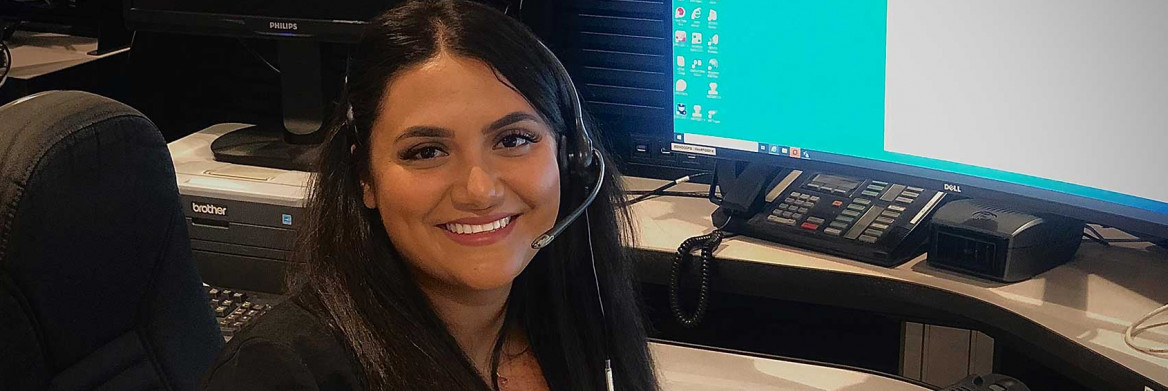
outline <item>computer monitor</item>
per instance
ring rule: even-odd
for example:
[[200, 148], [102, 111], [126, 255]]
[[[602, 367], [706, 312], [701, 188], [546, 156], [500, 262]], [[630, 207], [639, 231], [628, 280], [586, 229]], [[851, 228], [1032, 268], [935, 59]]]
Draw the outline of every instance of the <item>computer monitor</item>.
[[323, 139], [322, 127], [325, 123], [325, 108], [322, 83], [320, 42], [351, 43], [357, 40], [367, 22], [400, 2], [395, 0], [377, 2], [353, 0], [322, 1], [308, 0], [269, 2], [219, 0], [213, 1], [182, 0], [129, 0], [124, 3], [127, 25], [137, 30], [278, 40], [283, 116], [283, 129], [268, 129], [256, 126], [239, 130], [220, 137], [211, 144], [216, 160], [241, 164], [307, 171], [311, 169], [313, 146]]
[[844, 2], [824, 1], [785, 1], [757, 2], [674, 0], [671, 7], [673, 54], [673, 150], [737, 160], [761, 161], [795, 168], [824, 168], [846, 173], [872, 174], [975, 198], [1005, 201], [1023, 210], [1059, 214], [1162, 239], [1168, 236], [1168, 112], [1168, 1], [1067, 2], [1055, 0], [950, 2], [918, 0]]

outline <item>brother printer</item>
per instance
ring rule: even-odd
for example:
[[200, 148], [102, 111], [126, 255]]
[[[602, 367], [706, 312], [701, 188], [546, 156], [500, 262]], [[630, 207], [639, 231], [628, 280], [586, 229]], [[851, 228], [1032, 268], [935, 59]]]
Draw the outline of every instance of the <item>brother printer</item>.
[[220, 135], [249, 126], [244, 124], [218, 124], [170, 143], [169, 148], [174, 163], [178, 188], [182, 199], [194, 260], [205, 282], [212, 285], [263, 292], [284, 293], [286, 277], [293, 265], [290, 259], [298, 227], [302, 221], [310, 173], [234, 164], [215, 161], [210, 146]]

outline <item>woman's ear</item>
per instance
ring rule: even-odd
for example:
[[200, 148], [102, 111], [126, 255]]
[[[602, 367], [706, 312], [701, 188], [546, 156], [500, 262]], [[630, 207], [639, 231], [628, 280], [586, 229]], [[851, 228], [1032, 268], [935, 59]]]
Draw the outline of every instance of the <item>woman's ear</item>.
[[[373, 188], [367, 180], [361, 179], [360, 182], [362, 190], [362, 194], [363, 202], [366, 207], [370, 209], [376, 209], [376, 202], [375, 193]], [[355, 151], [356, 145], [350, 145], [350, 154], [353, 154]]]
[[375, 193], [373, 187], [369, 185], [366, 181], [362, 180], [361, 185], [363, 193], [363, 202], [366, 207], [370, 209], [376, 209], [376, 200]]

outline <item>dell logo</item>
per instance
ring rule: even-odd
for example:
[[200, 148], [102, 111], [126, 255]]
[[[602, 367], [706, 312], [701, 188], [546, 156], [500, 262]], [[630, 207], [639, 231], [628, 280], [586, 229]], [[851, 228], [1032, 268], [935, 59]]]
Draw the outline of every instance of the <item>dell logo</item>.
[[289, 22], [269, 22], [269, 29], [286, 30], [297, 30], [297, 23]]
[[212, 214], [213, 215], [226, 216], [227, 212], [227, 207], [219, 207], [212, 204], [205, 204], [201, 205], [192, 202], [192, 211], [196, 213]]
[[959, 185], [945, 184], [944, 185], [944, 190], [950, 192], [961, 193], [962, 191], [961, 187]]

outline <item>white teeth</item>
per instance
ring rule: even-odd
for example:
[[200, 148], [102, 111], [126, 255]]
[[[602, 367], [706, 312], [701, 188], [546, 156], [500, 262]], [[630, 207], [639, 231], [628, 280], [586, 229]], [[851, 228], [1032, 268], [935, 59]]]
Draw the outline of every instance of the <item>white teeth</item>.
[[507, 226], [511, 222], [511, 217], [506, 217], [490, 223], [474, 225], [467, 224], [451, 223], [446, 224], [444, 228], [454, 233], [461, 234], [470, 234], [494, 231]]

